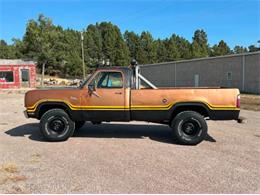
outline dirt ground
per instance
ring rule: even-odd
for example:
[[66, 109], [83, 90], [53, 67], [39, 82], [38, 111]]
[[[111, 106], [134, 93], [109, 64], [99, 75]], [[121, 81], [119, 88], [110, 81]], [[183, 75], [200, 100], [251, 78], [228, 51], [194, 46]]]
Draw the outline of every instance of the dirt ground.
[[241, 108], [244, 109], [249, 110], [260, 111], [260, 95], [243, 94], [242, 94], [241, 95]]
[[260, 193], [260, 112], [242, 110], [241, 115], [247, 118], [247, 123], [239, 124], [234, 121], [208, 121], [209, 129], [209, 134], [206, 140], [197, 146], [189, 146], [177, 145], [171, 137], [171, 130], [168, 126], [138, 122], [126, 123], [107, 123], [100, 125], [87, 124], [71, 138], [67, 142], [52, 143], [44, 141], [39, 131], [38, 121], [33, 119], [25, 119], [23, 115], [23, 94], [12, 93], [8, 94], [0, 91], [0, 193]]

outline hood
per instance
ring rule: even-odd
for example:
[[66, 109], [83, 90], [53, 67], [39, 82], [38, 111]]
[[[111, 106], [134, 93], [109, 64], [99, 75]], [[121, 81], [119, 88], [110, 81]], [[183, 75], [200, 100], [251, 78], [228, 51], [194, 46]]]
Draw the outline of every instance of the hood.
[[73, 89], [77, 89], [80, 87], [74, 86], [60, 86], [62, 87], [57, 86], [55, 87], [40, 87], [35, 90], [41, 90], [39, 91], [46, 90], [62, 90]]
[[25, 107], [29, 107], [33, 105], [37, 102], [41, 100], [48, 100], [52, 99], [64, 100], [68, 100], [72, 97], [78, 97], [80, 94], [81, 89], [77, 87], [54, 87], [56, 88], [50, 87], [52, 88], [46, 88], [31, 90], [25, 93], [25, 101], [24, 103]]

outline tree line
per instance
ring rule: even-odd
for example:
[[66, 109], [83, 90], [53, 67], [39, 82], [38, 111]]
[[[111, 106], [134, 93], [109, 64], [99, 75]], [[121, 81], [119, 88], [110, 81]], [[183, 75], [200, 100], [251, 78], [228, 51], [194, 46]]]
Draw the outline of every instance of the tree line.
[[[247, 48], [238, 45], [231, 49], [223, 39], [219, 43], [212, 46], [209, 45], [206, 32], [202, 29], [196, 30], [191, 42], [183, 37], [173, 34], [169, 37], [164, 39], [154, 39], [150, 32], [144, 30], [140, 35], [131, 31], [126, 31], [122, 34], [119, 27], [109, 22], [100, 22], [102, 23], [91, 24], [83, 31], [84, 55], [85, 63], [88, 70], [103, 62], [118, 66], [124, 66], [128, 65], [131, 59], [136, 59], [139, 64], [146, 64], [196, 58], [234, 54], [249, 52], [259, 51], [260, 47], [252, 45]], [[7, 59], [12, 59], [19, 58], [37, 61], [37, 67], [40, 72], [42, 64], [46, 64], [46, 73], [51, 74], [56, 74], [66, 76], [82, 76], [81, 32], [73, 29], [64, 29], [58, 25], [54, 25], [51, 19], [40, 14], [37, 20], [29, 20], [27, 24], [25, 33], [22, 39], [13, 39], [13, 44], [9, 45], [3, 40], [0, 41], [0, 58]]]

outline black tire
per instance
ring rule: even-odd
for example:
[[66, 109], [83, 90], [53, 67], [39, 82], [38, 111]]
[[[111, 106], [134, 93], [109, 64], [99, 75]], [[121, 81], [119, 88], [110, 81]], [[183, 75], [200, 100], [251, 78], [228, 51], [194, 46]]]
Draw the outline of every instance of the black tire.
[[92, 121], [91, 123], [94, 125], [99, 125], [103, 122], [99, 121]]
[[207, 134], [207, 128], [208, 130], [207, 124], [203, 116], [198, 113], [194, 111], [184, 111], [180, 113], [172, 120], [171, 126], [173, 130], [173, 135], [177, 140], [180, 144], [190, 145], [194, 145], [198, 144], [205, 139], [205, 138]]
[[86, 121], [75, 121], [75, 130], [78, 130], [84, 126], [85, 122]]
[[51, 141], [64, 141], [68, 139], [69, 137], [73, 135], [75, 127], [75, 123], [71, 120], [69, 116], [64, 110], [60, 109], [51, 109], [44, 113], [40, 121], [40, 129], [46, 140]]

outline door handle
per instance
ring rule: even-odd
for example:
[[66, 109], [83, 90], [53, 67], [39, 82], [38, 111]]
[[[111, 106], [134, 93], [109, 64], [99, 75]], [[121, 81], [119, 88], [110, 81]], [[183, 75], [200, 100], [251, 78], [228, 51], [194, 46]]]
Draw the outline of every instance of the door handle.
[[115, 92], [115, 94], [121, 95], [123, 93], [121, 92]]

